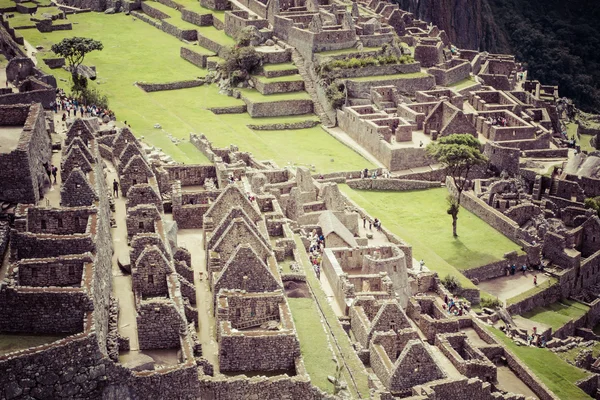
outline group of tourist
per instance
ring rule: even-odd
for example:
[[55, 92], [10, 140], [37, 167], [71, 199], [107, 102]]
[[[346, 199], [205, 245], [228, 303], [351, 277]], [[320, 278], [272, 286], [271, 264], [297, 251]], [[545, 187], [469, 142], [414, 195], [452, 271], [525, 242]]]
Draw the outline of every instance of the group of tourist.
[[[370, 174], [369, 169], [365, 168], [365, 169], [360, 171], [360, 179], [377, 179], [378, 175], [377, 170], [373, 170]], [[385, 179], [387, 179], [391, 178], [391, 173], [387, 170], [384, 169], [381, 173], [381, 177]], [[350, 176], [350, 179], [352, 179], [352, 176]], [[321, 179], [323, 179], [321, 174]]]
[[316, 230], [314, 228], [308, 238], [310, 242], [309, 249], [309, 258], [312, 265], [315, 273], [318, 279], [320, 280], [321, 265], [322, 259], [322, 253], [324, 249], [325, 245], [325, 240], [323, 235], [318, 235]]
[[507, 119], [503, 117], [488, 117], [487, 122], [494, 126], [498, 126], [505, 127], [507, 126]]
[[454, 298], [450, 298], [445, 294], [443, 307], [450, 315], [457, 316], [462, 316], [468, 314], [469, 308], [467, 303], [460, 300], [455, 301]]
[[[542, 348], [546, 347], [546, 338], [542, 335], [537, 332], [537, 327], [534, 326], [532, 332], [525, 331], [526, 344], [528, 346], [533, 346]], [[513, 337], [516, 331], [512, 329], [510, 324], [506, 323], [506, 325], [499, 328], [504, 331], [509, 338]]]
[[[514, 276], [515, 275], [517, 270], [517, 266], [513, 263], [514, 264], [507, 264], [506, 269], [506, 276], [512, 275]], [[523, 264], [519, 269], [522, 273], [524, 277], [525, 276], [528, 269], [527, 265]], [[533, 276], [533, 282], [536, 287], [537, 285], [537, 276], [535, 273]], [[543, 270], [543, 266], [539, 267]]]
[[63, 111], [62, 121], [66, 121], [67, 118], [72, 116], [75, 117], [79, 114], [80, 117], [96, 117], [103, 118], [107, 116], [112, 119], [114, 115], [113, 111], [100, 107], [94, 104], [85, 104], [79, 100], [68, 96], [62, 89], [58, 89], [56, 100], [51, 103], [51, 107], [56, 114], [60, 111]]
[[43, 164], [50, 183], [51, 185], [57, 183], [57, 175], [58, 169], [55, 165], [51, 165], [47, 162]]
[[379, 231], [381, 231], [381, 221], [377, 218], [376, 218], [373, 220], [372, 220], [365, 215], [364, 217], [363, 215], [363, 228], [365, 228], [366, 230], [367, 224], [368, 221], [369, 230], [372, 230], [373, 226]]

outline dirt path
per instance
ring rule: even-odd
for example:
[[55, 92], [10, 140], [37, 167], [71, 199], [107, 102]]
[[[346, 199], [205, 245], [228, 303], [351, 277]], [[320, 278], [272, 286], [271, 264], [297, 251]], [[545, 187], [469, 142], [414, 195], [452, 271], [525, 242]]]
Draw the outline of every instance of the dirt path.
[[[478, 285], [480, 289], [489, 293], [504, 302], [509, 299], [535, 287], [533, 280], [534, 272], [528, 272], [524, 275], [520, 272], [516, 272], [515, 275], [500, 277], [482, 282]], [[545, 287], [547, 286], [546, 282], [550, 279], [547, 275], [541, 273], [537, 273], [537, 282], [539, 287]]]

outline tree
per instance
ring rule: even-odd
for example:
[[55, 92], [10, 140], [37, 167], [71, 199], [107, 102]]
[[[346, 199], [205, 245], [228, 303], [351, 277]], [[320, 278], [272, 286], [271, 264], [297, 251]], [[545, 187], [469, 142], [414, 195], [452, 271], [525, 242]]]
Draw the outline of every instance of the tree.
[[600, 195], [596, 197], [590, 198], [586, 198], [584, 202], [586, 208], [592, 209], [596, 211], [599, 217], [600, 217]]
[[449, 177], [456, 188], [458, 194], [455, 199], [448, 199], [449, 207], [447, 211], [452, 217], [453, 236], [457, 238], [457, 221], [460, 208], [461, 195], [467, 185], [469, 174], [474, 167], [487, 164], [487, 159], [480, 151], [480, 143], [476, 138], [469, 134], [454, 134], [443, 137], [427, 146], [427, 153], [434, 158], [446, 168], [446, 175]]
[[76, 37], [65, 38], [60, 42], [52, 45], [51, 50], [56, 54], [65, 58], [68, 64], [70, 71], [75, 80], [77, 69], [83, 62], [86, 54], [96, 50], [101, 51], [103, 48], [103, 44], [99, 41], [88, 38]]

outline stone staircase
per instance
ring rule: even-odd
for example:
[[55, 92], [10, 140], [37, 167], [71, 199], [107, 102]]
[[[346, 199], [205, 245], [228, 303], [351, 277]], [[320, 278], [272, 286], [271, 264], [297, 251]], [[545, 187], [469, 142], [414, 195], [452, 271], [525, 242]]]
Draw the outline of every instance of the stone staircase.
[[327, 127], [333, 127], [334, 123], [330, 119], [320, 103], [317, 94], [315, 84], [306, 67], [305, 60], [296, 49], [292, 49], [292, 60], [304, 82], [304, 88], [309, 94], [314, 104], [314, 111], [319, 117], [322, 124]]

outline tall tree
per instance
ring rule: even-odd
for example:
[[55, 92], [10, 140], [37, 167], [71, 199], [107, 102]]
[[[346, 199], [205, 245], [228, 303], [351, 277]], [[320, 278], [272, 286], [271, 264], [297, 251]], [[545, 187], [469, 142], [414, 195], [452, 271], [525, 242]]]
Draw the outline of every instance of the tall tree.
[[477, 139], [469, 134], [454, 134], [440, 138], [427, 146], [427, 152], [446, 168], [446, 174], [452, 181], [458, 193], [456, 199], [449, 195], [448, 201], [449, 207], [447, 211], [452, 217], [453, 236], [457, 238], [457, 221], [460, 208], [461, 195], [467, 186], [469, 174], [475, 166], [487, 164], [487, 158], [482, 154], [480, 149], [481, 145]]
[[90, 38], [74, 37], [69, 38], [65, 38], [60, 42], [52, 45], [51, 50], [56, 54], [65, 58], [68, 64], [72, 76], [75, 77], [77, 72], [77, 68], [83, 63], [86, 54], [96, 50], [101, 51], [103, 48], [103, 44], [99, 41]]

